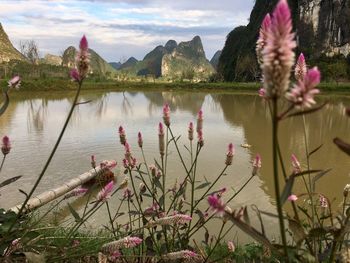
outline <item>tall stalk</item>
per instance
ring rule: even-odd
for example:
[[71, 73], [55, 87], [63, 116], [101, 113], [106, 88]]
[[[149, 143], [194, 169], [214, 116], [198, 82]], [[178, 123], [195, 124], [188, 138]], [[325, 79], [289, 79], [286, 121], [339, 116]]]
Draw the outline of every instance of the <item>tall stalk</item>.
[[286, 254], [287, 262], [289, 262], [286, 237], [285, 230], [283, 215], [281, 198], [280, 195], [279, 179], [278, 170], [278, 120], [278, 113], [277, 96], [272, 99], [272, 134], [273, 150], [272, 148], [273, 154], [273, 169], [274, 181], [276, 200], [277, 209], [279, 221], [281, 235], [285, 256]]

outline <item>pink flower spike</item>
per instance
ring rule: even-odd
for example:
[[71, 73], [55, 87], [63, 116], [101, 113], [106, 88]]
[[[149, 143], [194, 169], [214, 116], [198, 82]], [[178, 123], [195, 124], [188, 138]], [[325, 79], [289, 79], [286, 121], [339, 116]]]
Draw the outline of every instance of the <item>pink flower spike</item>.
[[19, 76], [18, 75], [14, 76], [10, 81], [9, 79], [8, 84], [9, 88], [13, 88], [18, 89], [20, 86], [21, 80]]
[[97, 197], [98, 201], [106, 201], [108, 199], [108, 195], [110, 194], [113, 189], [114, 185], [114, 181], [111, 181], [99, 192]]
[[258, 92], [258, 95], [263, 98], [266, 98], [266, 92], [265, 88], [260, 88]]
[[120, 143], [123, 145], [125, 145], [126, 141], [126, 133], [123, 127], [121, 125], [118, 130], [120, 139]]
[[233, 242], [231, 241], [230, 240], [227, 244], [227, 245], [229, 252], [233, 253], [235, 250], [235, 246]]
[[293, 153], [291, 156], [291, 160], [293, 169], [293, 173], [295, 173], [296, 174], [301, 172], [301, 167], [300, 163], [297, 158]]
[[232, 143], [231, 142], [228, 146], [228, 152], [227, 152], [225, 164], [228, 166], [232, 164], [233, 157], [235, 152], [234, 147]]
[[271, 18], [270, 14], [267, 14], [264, 19], [261, 26], [259, 33], [259, 37], [256, 46], [256, 51], [259, 64], [262, 64], [262, 53], [266, 44], [267, 36], [268, 31], [271, 25]]
[[257, 154], [253, 162], [253, 167], [257, 168], [261, 168], [262, 165], [261, 158], [260, 154]]
[[70, 71], [70, 75], [72, 79], [73, 80], [79, 82], [80, 80], [80, 75], [78, 70], [77, 69], [73, 69]]
[[320, 82], [321, 76], [320, 72], [317, 67], [315, 67], [309, 70], [308, 71], [305, 77], [305, 84], [308, 88], [310, 90], [315, 88]]
[[197, 126], [196, 128], [197, 132], [198, 132], [203, 129], [203, 113], [202, 109], [198, 112], [197, 121]]
[[193, 122], [191, 122], [189, 123], [188, 132], [188, 138], [191, 142], [192, 141], [194, 137], [193, 135], [194, 131], [194, 127]]
[[202, 130], [198, 130], [197, 134], [198, 136], [198, 142], [201, 147], [203, 147], [204, 143], [203, 133]]
[[159, 132], [159, 135], [164, 135], [164, 128], [162, 123], [160, 121], [159, 126], [159, 130], [158, 128]]
[[10, 140], [8, 136], [4, 136], [2, 139], [2, 145], [1, 150], [3, 154], [4, 155], [5, 155], [9, 154], [11, 149], [11, 145]]
[[288, 201], [294, 202], [298, 200], [298, 197], [295, 195], [293, 194], [288, 197]]
[[143, 146], [143, 140], [141, 132], [139, 132], [138, 135], [138, 145], [141, 149]]
[[181, 262], [195, 262], [198, 260], [200, 256], [194, 252], [189, 250], [180, 250], [182, 251], [172, 252], [164, 255], [164, 258], [168, 260], [165, 261], [171, 260], [172, 261], [178, 260], [181, 260]]
[[214, 210], [215, 213], [223, 214], [225, 210], [226, 205], [224, 203], [220, 197], [216, 195], [210, 195], [207, 200], [212, 210]]
[[296, 46], [296, 42], [294, 39], [295, 35], [292, 31], [293, 27], [291, 17], [291, 12], [286, 0], [280, 0], [277, 5], [272, 15], [271, 24], [267, 33], [266, 45], [262, 53], [262, 60], [263, 62], [261, 66], [264, 78], [264, 87], [266, 91], [266, 98], [277, 98], [284, 94], [289, 87], [291, 70], [294, 64], [295, 55], [293, 50]]
[[79, 46], [80, 50], [87, 51], [88, 49], [88, 43], [87, 39], [85, 35], [84, 34], [80, 41], [80, 45]]
[[298, 81], [303, 81], [307, 73], [307, 67], [304, 55], [303, 56], [303, 53], [300, 54], [295, 67], [295, 79]]
[[163, 119], [164, 123], [168, 128], [170, 125], [170, 109], [169, 104], [165, 104], [163, 108]]

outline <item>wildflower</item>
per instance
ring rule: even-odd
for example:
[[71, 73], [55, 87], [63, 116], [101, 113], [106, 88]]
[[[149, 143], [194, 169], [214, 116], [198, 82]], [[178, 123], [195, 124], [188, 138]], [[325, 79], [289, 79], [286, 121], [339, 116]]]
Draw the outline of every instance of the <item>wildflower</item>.
[[136, 167], [137, 163], [137, 159], [133, 157], [131, 157], [131, 161], [130, 166], [132, 168]]
[[163, 157], [165, 153], [165, 144], [164, 131], [163, 124], [161, 123], [159, 123], [159, 151], [161, 156]]
[[91, 155], [91, 165], [94, 170], [96, 167], [96, 162], [95, 155]]
[[267, 35], [269, 28], [271, 25], [271, 19], [270, 14], [267, 14], [264, 19], [261, 26], [259, 33], [259, 37], [256, 45], [256, 49], [257, 57], [259, 64], [262, 64], [263, 60], [263, 53], [262, 55], [265, 46], [266, 46]]
[[73, 197], [80, 196], [80, 195], [84, 195], [89, 189], [81, 187], [80, 187], [78, 188], [77, 188], [73, 190], [64, 197], [66, 199]]
[[256, 175], [259, 169], [260, 169], [262, 165], [261, 158], [260, 154], [257, 154], [253, 162], [253, 170], [252, 174], [255, 175]]
[[125, 142], [124, 146], [125, 152], [125, 158], [130, 166], [131, 162], [132, 163], [131, 149], [129, 144], [127, 143], [129, 142]]
[[266, 44], [262, 53], [262, 60], [263, 62], [261, 66], [264, 78], [264, 87], [266, 91], [266, 98], [277, 98], [286, 92], [289, 86], [291, 70], [294, 63], [295, 55], [293, 50], [296, 46], [296, 43], [294, 39], [294, 33], [292, 33], [292, 25], [290, 9], [286, 0], [280, 0], [277, 5], [271, 17], [271, 24], [268, 28], [266, 36]]
[[202, 109], [198, 112], [197, 121], [197, 132], [201, 131], [203, 128], [203, 113]]
[[298, 197], [294, 194], [293, 194], [288, 197], [288, 201], [294, 202], [298, 200]]
[[200, 129], [197, 133], [198, 139], [198, 143], [202, 148], [204, 146], [204, 142], [202, 129], [201, 131]]
[[293, 173], [296, 174], [301, 172], [301, 166], [297, 158], [294, 154], [292, 154], [291, 159], [292, 161]]
[[15, 76], [11, 79], [8, 82], [8, 87], [11, 88], [19, 89], [21, 82], [21, 80], [19, 76], [17, 75]]
[[207, 198], [208, 202], [212, 210], [216, 213], [223, 214], [225, 210], [226, 205], [224, 203], [220, 197], [221, 196], [216, 195], [212, 195]]
[[97, 198], [99, 202], [103, 201], [102, 202], [106, 201], [109, 197], [108, 195], [110, 194], [113, 189], [114, 183], [114, 181], [111, 181], [98, 193]]
[[104, 161], [100, 163], [100, 168], [103, 169], [107, 169], [109, 170], [115, 168], [117, 166], [117, 162], [113, 160], [114, 161]]
[[233, 253], [235, 250], [235, 246], [233, 242], [232, 241], [228, 241], [227, 244], [227, 245], [229, 252]]
[[258, 92], [258, 95], [263, 98], [266, 98], [266, 92], [265, 88], [260, 88]]
[[127, 237], [108, 243], [102, 246], [101, 250], [104, 252], [110, 253], [111, 251], [115, 251], [122, 248], [132, 248], [137, 246], [141, 244], [142, 243], [142, 239], [135, 237], [127, 236]]
[[80, 245], [80, 241], [75, 239], [75, 240], [72, 241], [72, 247], [75, 248], [73, 247], [78, 247]]
[[152, 227], [156, 225], [170, 225], [185, 224], [193, 219], [192, 218], [192, 217], [188, 215], [180, 214], [176, 214], [172, 216], [163, 217], [152, 221], [148, 221], [149, 227]]
[[286, 95], [286, 98], [293, 103], [296, 107], [297, 108], [301, 108], [305, 107], [308, 108], [315, 104], [314, 96], [320, 92], [316, 87], [320, 82], [320, 73], [317, 67], [312, 68], [314, 69], [308, 70], [308, 71], [304, 79], [299, 81]]
[[153, 203], [151, 206], [145, 209], [143, 214], [145, 215], [143, 216], [147, 216], [151, 217], [157, 215], [157, 213], [159, 209], [159, 205], [157, 203]]
[[141, 132], [139, 132], [138, 135], [138, 145], [141, 149], [143, 146], [143, 140]]
[[2, 139], [2, 145], [1, 150], [4, 156], [5, 156], [10, 153], [11, 147], [11, 145], [10, 140], [8, 136], [4, 136]]
[[80, 42], [79, 49], [80, 49], [77, 54], [76, 58], [76, 62], [77, 68], [79, 73], [80, 81], [84, 79], [86, 76], [88, 72], [90, 60], [90, 55], [88, 51], [88, 43], [86, 38], [84, 34]]
[[305, 76], [307, 73], [307, 67], [303, 53], [300, 54], [295, 67], [295, 79], [298, 81], [303, 81]]
[[78, 82], [80, 81], [80, 77], [79, 73], [77, 69], [71, 69], [70, 72], [70, 76], [74, 81]]
[[193, 122], [191, 122], [189, 123], [188, 132], [188, 138], [191, 142], [193, 140], [194, 136], [193, 137], [194, 131]]
[[346, 184], [345, 188], [344, 186], [343, 195], [345, 197], [347, 197], [350, 190], [350, 184]]
[[114, 262], [119, 258], [120, 258], [122, 254], [121, 254], [119, 250], [115, 250], [115, 251], [111, 253], [110, 258], [111, 261]]
[[322, 195], [319, 195], [319, 199], [320, 207], [322, 208], [326, 208], [328, 207], [328, 203], [327, 199]]
[[226, 159], [225, 164], [228, 166], [232, 164], [233, 156], [235, 152], [235, 151], [234, 147], [232, 143], [231, 142], [228, 146], [228, 151], [226, 155]]
[[119, 132], [120, 142], [122, 145], [125, 145], [126, 141], [126, 134], [124, 129], [121, 125], [119, 128]]
[[190, 262], [195, 260], [196, 258], [199, 259], [199, 255], [192, 251], [188, 250], [180, 250], [182, 251], [172, 252], [164, 255], [164, 258], [171, 261], [176, 260], [182, 259], [182, 260]]
[[170, 125], [170, 109], [169, 104], [165, 104], [163, 108], [163, 119], [164, 123], [168, 128]]

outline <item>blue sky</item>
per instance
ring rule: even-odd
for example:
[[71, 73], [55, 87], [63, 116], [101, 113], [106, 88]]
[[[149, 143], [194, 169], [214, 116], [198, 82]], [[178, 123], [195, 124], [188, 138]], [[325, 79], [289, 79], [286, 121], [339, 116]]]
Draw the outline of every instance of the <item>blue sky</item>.
[[76, 45], [82, 35], [86, 34], [91, 48], [95, 50], [108, 61], [122, 61], [131, 56], [142, 59], [144, 55], [158, 45], [164, 45], [168, 39], [173, 39], [178, 42], [191, 40], [195, 35], [201, 36], [207, 57], [211, 58], [215, 52], [223, 47], [227, 35], [234, 27], [247, 24], [250, 12], [253, 6], [254, 0], [170, 0], [77, 0], [73, 1], [61, 0], [32, 1], [0, 0], [0, 20], [16, 48], [21, 40], [34, 39], [38, 44], [42, 55], [49, 53], [59, 55], [67, 46]]

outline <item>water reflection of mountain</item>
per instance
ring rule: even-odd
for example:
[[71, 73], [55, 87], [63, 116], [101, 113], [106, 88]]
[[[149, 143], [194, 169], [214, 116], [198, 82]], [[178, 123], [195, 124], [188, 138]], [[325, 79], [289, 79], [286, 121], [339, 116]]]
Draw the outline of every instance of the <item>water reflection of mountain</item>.
[[163, 107], [164, 103], [168, 103], [172, 111], [180, 110], [189, 112], [195, 115], [199, 110], [201, 108], [206, 96], [206, 93], [183, 92], [169, 92], [149, 93], [147, 92], [143, 94], [149, 101], [149, 111], [153, 111], [154, 108]]
[[[347, 138], [350, 130], [350, 119], [345, 116], [345, 105], [350, 105], [350, 99], [342, 97], [329, 97], [329, 103], [321, 111], [306, 116], [306, 130], [311, 150], [323, 143], [324, 144], [321, 150], [312, 157], [311, 162], [312, 168], [317, 169], [333, 168], [331, 174], [320, 181], [319, 189], [324, 191], [328, 194], [333, 197], [335, 189], [339, 189], [335, 196], [341, 198], [341, 192], [345, 184], [349, 182], [350, 163], [346, 155], [342, 154], [332, 143], [332, 139], [336, 136]], [[269, 111], [264, 102], [258, 96], [244, 95], [233, 95], [217, 94], [212, 96], [214, 100], [221, 105], [222, 110], [225, 120], [232, 125], [243, 127], [247, 143], [252, 145], [251, 151], [261, 153], [264, 162], [267, 165], [263, 165], [262, 172], [269, 196], [274, 196], [273, 191], [272, 170], [269, 164], [272, 163], [271, 149], [271, 126], [270, 122]], [[304, 146], [304, 133], [302, 117], [285, 119], [280, 126], [279, 133], [280, 144], [282, 149], [284, 158], [288, 162], [292, 153], [295, 153], [300, 158], [302, 163], [306, 165]], [[321, 97], [317, 99], [321, 104], [326, 98]], [[292, 170], [287, 165], [288, 171]], [[296, 189], [300, 185], [296, 184]], [[328, 186], [332, 183], [332, 187]], [[334, 179], [336, 175], [337, 180]]]

